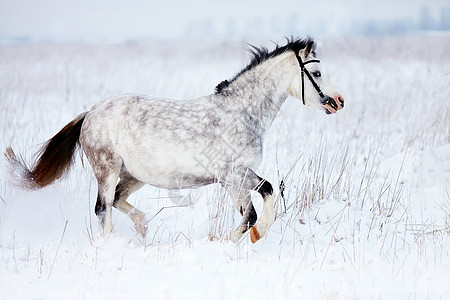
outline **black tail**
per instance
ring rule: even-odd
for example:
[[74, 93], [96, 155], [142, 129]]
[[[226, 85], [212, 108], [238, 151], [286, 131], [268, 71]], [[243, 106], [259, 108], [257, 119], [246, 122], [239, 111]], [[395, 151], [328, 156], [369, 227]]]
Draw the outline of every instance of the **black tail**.
[[79, 143], [79, 139], [81, 128], [87, 112], [85, 112], [66, 125], [62, 130], [49, 140], [45, 144], [36, 154], [36, 159], [31, 168], [28, 167], [23, 158], [17, 157], [11, 147], [6, 148], [5, 156], [10, 165], [10, 173], [20, 187], [28, 189], [39, 189], [51, 184], [68, 172], [73, 162], [74, 153]]

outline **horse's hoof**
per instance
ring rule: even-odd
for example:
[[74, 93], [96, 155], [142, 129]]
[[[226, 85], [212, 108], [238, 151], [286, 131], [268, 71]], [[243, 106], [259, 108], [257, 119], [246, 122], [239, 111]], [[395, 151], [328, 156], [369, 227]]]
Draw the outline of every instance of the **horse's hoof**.
[[256, 227], [257, 226], [255, 226], [251, 228], [250, 233], [251, 241], [252, 243], [256, 243], [260, 238], [260, 235]]
[[148, 226], [146, 222], [144, 223], [135, 223], [135, 228], [137, 232], [141, 234], [144, 239], [145, 237], [147, 232]]

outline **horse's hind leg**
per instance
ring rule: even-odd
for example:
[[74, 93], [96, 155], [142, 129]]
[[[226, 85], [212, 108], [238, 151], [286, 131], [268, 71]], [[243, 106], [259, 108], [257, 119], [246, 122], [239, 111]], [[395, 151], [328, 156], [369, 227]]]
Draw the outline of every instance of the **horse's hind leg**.
[[89, 159], [98, 182], [98, 193], [97, 202], [95, 208], [95, 212], [99, 219], [99, 222], [102, 228], [102, 233], [104, 234], [112, 232], [112, 209], [114, 198], [115, 188], [119, 175], [122, 162], [121, 158], [108, 151], [104, 150], [97, 153], [101, 153], [95, 156], [95, 160], [88, 156]]
[[235, 230], [233, 240], [237, 241], [251, 228], [254, 226], [257, 220], [257, 214], [254, 208], [249, 191], [241, 188], [230, 186], [224, 186], [231, 197], [233, 201], [235, 208], [239, 211], [243, 218], [238, 228]]
[[116, 187], [114, 201], [113, 205], [119, 210], [130, 217], [133, 222], [136, 229], [144, 238], [147, 231], [147, 221], [144, 213], [137, 209], [125, 200], [131, 195], [131, 194], [139, 189], [144, 186], [144, 183], [140, 181], [135, 178], [130, 174], [123, 169], [120, 174], [120, 180]]

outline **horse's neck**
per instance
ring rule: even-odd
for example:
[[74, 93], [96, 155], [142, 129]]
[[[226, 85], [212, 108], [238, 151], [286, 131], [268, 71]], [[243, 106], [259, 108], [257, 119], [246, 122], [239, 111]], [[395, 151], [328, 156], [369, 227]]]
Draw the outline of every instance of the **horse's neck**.
[[288, 91], [289, 85], [292, 81], [295, 74], [295, 70], [292, 66], [296, 64], [291, 60], [296, 58], [293, 53], [286, 53], [270, 59], [259, 65], [253, 69], [241, 75], [234, 83], [233, 90], [239, 104], [243, 106], [243, 112], [251, 115], [254, 119], [259, 121], [264, 130], [270, 126], [288, 95]]

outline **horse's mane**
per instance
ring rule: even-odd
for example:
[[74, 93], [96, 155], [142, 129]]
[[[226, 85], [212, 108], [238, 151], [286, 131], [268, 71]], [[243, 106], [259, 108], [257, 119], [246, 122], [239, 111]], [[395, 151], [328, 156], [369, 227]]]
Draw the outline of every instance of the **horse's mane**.
[[[294, 51], [296, 52], [306, 47], [310, 41], [314, 41], [310, 36], [305, 39], [297, 38], [290, 37], [292, 38], [286, 38], [287, 43], [283, 46], [279, 46], [277, 43], [274, 50], [270, 52], [266, 47], [257, 47], [253, 45], [248, 44], [248, 50], [254, 55], [250, 63], [230, 80], [225, 80], [218, 84], [215, 89], [215, 93], [219, 94], [232, 83], [240, 76], [250, 70], [261, 64], [267, 60], [289, 51]], [[312, 50], [313, 55], [315, 55], [315, 43]]]

